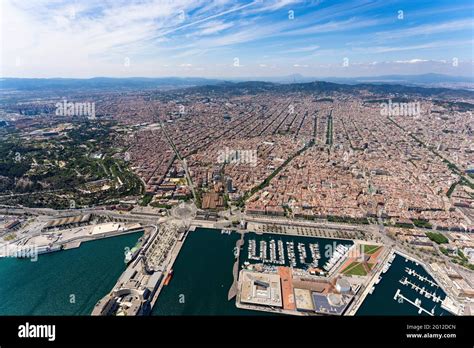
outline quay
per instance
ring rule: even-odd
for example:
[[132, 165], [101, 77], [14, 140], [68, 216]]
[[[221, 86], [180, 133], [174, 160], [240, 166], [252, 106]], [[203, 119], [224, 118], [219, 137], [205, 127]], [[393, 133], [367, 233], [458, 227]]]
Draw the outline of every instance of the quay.
[[[190, 233], [194, 233], [195, 229], [195, 226], [191, 226], [188, 230], [188, 231], [185, 235], [184, 234], [182, 239], [177, 241], [170, 254], [169, 260], [166, 261], [166, 265], [165, 272], [163, 279], [165, 279], [172, 270], [172, 267], [176, 259], [179, 254], [187, 236]], [[160, 282], [160, 283], [150, 303], [151, 304], [151, 308], [152, 310], [163, 288], [164, 284], [164, 282]]]
[[238, 290], [238, 276], [239, 270], [240, 250], [241, 248], [244, 244], [244, 240], [245, 232], [241, 232], [241, 237], [236, 243], [236, 259], [233, 266], [233, 282], [229, 290], [228, 295], [228, 300], [230, 300], [237, 296]]
[[421, 300], [420, 300], [417, 298], [414, 302], [407, 298], [401, 294], [400, 289], [397, 289], [397, 291], [393, 299], [400, 302], [401, 304], [404, 300], [405, 301], [411, 304], [419, 309], [418, 313], [420, 314], [423, 312], [431, 316], [433, 316], [435, 315], [431, 312], [425, 309], [421, 306]]
[[411, 269], [408, 267], [405, 268], [405, 269], [408, 274], [411, 275], [415, 276], [417, 278], [421, 281], [429, 283], [431, 286], [436, 287], [440, 287], [436, 283], [430, 280], [426, 277], [422, 276], [416, 272], [417, 271]]
[[108, 294], [97, 303], [92, 312], [92, 315], [135, 316], [146, 315], [150, 314], [157, 297], [163, 285], [164, 275], [168, 274], [175, 259], [184, 241], [187, 230], [182, 226], [178, 226], [173, 223], [165, 223], [159, 226], [152, 226], [144, 233], [146, 234], [144, 243], [135, 259], [132, 260], [109, 294]]
[[67, 240], [62, 240], [59, 242], [53, 243], [53, 245], [62, 246], [64, 250], [72, 249], [79, 247], [84, 242], [96, 240], [118, 236], [144, 231], [144, 227], [138, 224], [133, 225], [128, 227], [127, 228], [103, 232], [101, 233], [96, 233], [78, 236]]
[[411, 282], [406, 278], [406, 277], [401, 280], [398, 281], [403, 285], [409, 286], [413, 289], [417, 291], [420, 295], [424, 295], [427, 299], [433, 298], [433, 302], [442, 302], [441, 298], [434, 293], [435, 292], [431, 293], [424, 287], [422, 288]]

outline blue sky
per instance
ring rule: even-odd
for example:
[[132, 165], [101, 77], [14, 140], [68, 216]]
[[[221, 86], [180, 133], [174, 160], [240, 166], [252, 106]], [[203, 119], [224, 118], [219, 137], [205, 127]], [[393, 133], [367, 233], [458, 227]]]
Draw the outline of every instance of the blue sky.
[[416, 74], [432, 72], [464, 76], [473, 74], [473, 24], [474, 2], [461, 0], [455, 1], [418, 0], [396, 1], [386, 0], [326, 1], [258, 0], [254, 1], [124, 0], [1, 0], [1, 77], [17, 77], [170, 76], [232, 77], [301, 75], [318, 77], [331, 76], [369, 76], [395, 74]]

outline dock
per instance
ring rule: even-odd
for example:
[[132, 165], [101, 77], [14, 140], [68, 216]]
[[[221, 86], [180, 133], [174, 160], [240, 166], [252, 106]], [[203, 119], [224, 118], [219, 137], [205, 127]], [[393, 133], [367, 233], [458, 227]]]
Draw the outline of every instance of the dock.
[[163, 284], [164, 275], [170, 272], [172, 264], [176, 258], [181, 247], [184, 241], [180, 227], [172, 223], [168, 224], [162, 224], [158, 229], [158, 226], [148, 226], [148, 232], [146, 232], [149, 236], [144, 243], [135, 259], [131, 261], [111, 291], [98, 302], [92, 311], [92, 315], [115, 315], [119, 316], [126, 315], [132, 316], [141, 315], [149, 315], [152, 310]]
[[442, 302], [441, 297], [437, 296], [435, 292], [430, 292], [424, 287], [420, 287], [415, 284], [411, 282], [405, 277], [404, 279], [398, 281], [403, 285], [409, 286], [416, 291], [421, 295], [425, 295], [424, 296], [429, 299], [432, 298], [434, 302], [439, 303], [437, 302]]
[[421, 281], [429, 283], [432, 286], [437, 288], [439, 287], [438, 284], [437, 284], [426, 277], [419, 274], [414, 270], [408, 267], [405, 267], [405, 271], [410, 275], [412, 275], [417, 278]]
[[235, 297], [236, 297], [238, 290], [238, 285], [237, 287], [238, 281], [239, 264], [240, 256], [240, 249], [243, 245], [244, 244], [244, 240], [245, 232], [241, 232], [241, 237], [236, 243], [236, 247], [238, 251], [236, 255], [236, 259], [233, 266], [233, 282], [228, 292], [228, 299], [229, 301]]
[[74, 242], [69, 242], [65, 244], [64, 243], [63, 250], [67, 250], [77, 248], [81, 246], [82, 241], [72, 241]]
[[[178, 256], [185, 241], [186, 237], [182, 240], [177, 242], [170, 254], [169, 260], [165, 266], [166, 270], [166, 275], [163, 276], [166, 276], [171, 270], [173, 265], [176, 260], [177, 256]], [[155, 292], [152, 299], [150, 300], [150, 304], [151, 310], [152, 310], [163, 288], [164, 284], [165, 283], [161, 282]], [[188, 233], [192, 231], [195, 231], [194, 227], [193, 229], [188, 229]]]
[[417, 314], [421, 314], [423, 312], [431, 316], [433, 316], [435, 315], [431, 312], [425, 309], [421, 306], [421, 300], [417, 298], [414, 302], [402, 295], [400, 289], [397, 289], [397, 291], [395, 294], [393, 299], [401, 303], [404, 301], [405, 301], [411, 304], [417, 308], [419, 309]]

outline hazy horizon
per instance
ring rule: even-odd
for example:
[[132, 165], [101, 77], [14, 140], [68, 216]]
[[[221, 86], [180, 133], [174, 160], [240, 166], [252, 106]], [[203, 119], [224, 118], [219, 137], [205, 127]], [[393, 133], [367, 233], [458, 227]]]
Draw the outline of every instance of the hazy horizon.
[[177, 76], [173, 75], [159, 76], [103, 76], [79, 77], [60, 76], [42, 77], [32, 77], [24, 76], [26, 77], [10, 76], [0, 76], [0, 80], [5, 79], [85, 79], [83, 80], [92, 79], [159, 79], [204, 79], [211, 80], [234, 81], [254, 81], [261, 78], [263, 82], [265, 79], [272, 80], [295, 77], [305, 79], [312, 79], [322, 81], [325, 79], [359, 79], [357, 78], [365, 79], [387, 77], [391, 76], [402, 77], [412, 77], [431, 76], [429, 75], [453, 78], [458, 78], [474, 80], [474, 75], [464, 76], [460, 75], [440, 74], [435, 73], [413, 74], [399, 74], [377, 75], [363, 75], [348, 77], [350, 76], [342, 76], [338, 77], [334, 76], [312, 76], [295, 73], [293, 74], [269, 76], [239, 76], [235, 77], [221, 76]]

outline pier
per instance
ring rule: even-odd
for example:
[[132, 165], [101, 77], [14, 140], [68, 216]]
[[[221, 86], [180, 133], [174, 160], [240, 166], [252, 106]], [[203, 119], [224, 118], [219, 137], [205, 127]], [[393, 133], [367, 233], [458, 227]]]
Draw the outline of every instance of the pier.
[[418, 312], [420, 314], [423, 312], [431, 316], [434, 316], [433, 311], [431, 312], [425, 309], [421, 306], [421, 300], [417, 298], [414, 302], [410, 300], [401, 294], [400, 289], [397, 289], [397, 291], [395, 294], [393, 299], [400, 302], [401, 304], [404, 300], [405, 301], [411, 304], [417, 308], [419, 309]]
[[411, 288], [417, 291], [420, 295], [424, 295], [424, 296], [429, 299], [433, 298], [433, 302], [442, 302], [441, 297], [437, 296], [435, 292], [430, 292], [424, 287], [420, 287], [413, 283], [409, 281], [407, 277], [406, 277], [399, 281], [402, 285], [411, 286]]
[[132, 260], [111, 291], [103, 298], [98, 302], [92, 312], [92, 315], [108, 315], [121, 316], [148, 315], [151, 311], [158, 295], [163, 285], [163, 281], [164, 275], [169, 273], [173, 262], [177, 255], [184, 239], [182, 228], [172, 223], [167, 224], [162, 224], [158, 230], [158, 226], [153, 226], [153, 231], [145, 231], [148, 236], [137, 257]]
[[233, 282], [229, 290], [228, 295], [228, 299], [229, 301], [237, 295], [238, 289], [238, 285], [237, 287], [238, 281], [239, 264], [240, 256], [240, 249], [243, 245], [244, 244], [244, 240], [245, 232], [241, 232], [241, 237], [236, 243], [236, 247], [237, 251], [236, 255], [236, 259], [233, 266]]
[[74, 242], [69, 242], [63, 245], [63, 250], [67, 250], [77, 248], [81, 246], [82, 241], [72, 241]]
[[410, 269], [409, 267], [405, 267], [405, 271], [410, 275], [412, 275], [419, 279], [421, 281], [429, 283], [431, 286], [435, 287], [439, 288], [438, 284], [437, 284], [426, 277], [423, 276], [419, 274], [414, 270]]
[[[183, 240], [176, 242], [176, 244], [171, 252], [169, 257], [169, 261], [167, 263], [167, 269], [166, 274], [163, 275], [163, 278], [167, 276], [171, 269], [181, 249], [184, 244], [186, 237], [184, 237]], [[161, 282], [160, 283], [153, 297], [150, 302], [151, 311], [152, 310], [163, 288], [164, 284], [165, 283]], [[188, 234], [192, 231], [196, 231], [195, 230], [194, 226], [188, 230]]]

